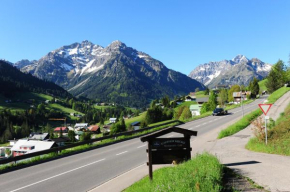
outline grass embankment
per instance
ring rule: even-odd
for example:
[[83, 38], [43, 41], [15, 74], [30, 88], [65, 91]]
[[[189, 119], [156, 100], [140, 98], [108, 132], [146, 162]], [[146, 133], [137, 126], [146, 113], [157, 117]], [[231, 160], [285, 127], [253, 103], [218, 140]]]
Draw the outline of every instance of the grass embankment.
[[[265, 137], [264, 132], [257, 133], [255, 138], [251, 138], [246, 146], [247, 149], [253, 151], [266, 153], [283, 155], [290, 156], [290, 147], [289, 149], [290, 143], [290, 105], [288, 105], [284, 112], [281, 115], [277, 120], [273, 126], [267, 126], [268, 132], [268, 143], [266, 146], [265, 141]], [[262, 130], [256, 127], [255, 129], [260, 130]]]
[[223, 176], [223, 167], [215, 156], [205, 153], [203, 154], [197, 155], [191, 160], [173, 167], [167, 167], [159, 169], [153, 172], [153, 181], [151, 182], [148, 176], [145, 177], [128, 188], [123, 191], [127, 192], [135, 192], [166, 191], [209, 191], [207, 192], [221, 191], [223, 188], [223, 182], [222, 184]]
[[[249, 124], [259, 116], [262, 114], [262, 111], [259, 109], [256, 110], [250, 113], [235, 123], [231, 125], [225, 129], [220, 132], [218, 136], [218, 139], [232, 135], [247, 127]], [[279, 99], [281, 97], [287, 92], [290, 90], [290, 88], [288, 87], [283, 87], [273, 92], [268, 98], [268, 102], [266, 103], [273, 103]]]
[[258, 109], [245, 116], [244, 117], [235, 123], [231, 125], [225, 129], [220, 132], [218, 136], [218, 139], [224, 138], [225, 137], [230, 136], [242, 130], [247, 127], [247, 126], [251, 124], [252, 121], [262, 114], [262, 111], [259, 109]]
[[171, 126], [175, 126], [181, 124], [177, 122], [161, 126], [145, 131], [139, 132], [135, 134], [125, 136], [120, 136], [115, 139], [114, 138], [102, 140], [101, 142], [96, 142], [90, 145], [88, 144], [75, 147], [63, 150], [59, 153], [52, 153], [45, 155], [39, 156], [26, 160], [21, 161], [16, 163], [17, 164], [10, 164], [0, 165], [0, 171], [9, 169], [23, 165], [27, 165], [35, 163], [54, 158], [63, 156], [69, 154], [79, 152], [90, 149], [100, 146], [118, 141], [124, 140], [139, 136], [157, 131]]

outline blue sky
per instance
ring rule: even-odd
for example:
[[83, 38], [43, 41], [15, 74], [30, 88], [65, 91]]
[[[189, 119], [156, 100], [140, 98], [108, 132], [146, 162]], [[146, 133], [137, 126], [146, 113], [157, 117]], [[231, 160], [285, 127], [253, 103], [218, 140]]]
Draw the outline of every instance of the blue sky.
[[39, 1], [35, 0], [18, 1], [10, 0], [0, 0], [0, 58], [14, 62], [24, 59], [39, 59], [49, 52], [62, 46], [87, 40], [102, 46], [106, 46], [115, 40], [120, 40], [128, 46], [144, 52], [161, 61], [169, 68], [179, 71], [187, 75], [198, 65], [211, 61], [219, 61], [225, 59], [231, 59], [240, 53], [250, 58], [256, 57], [265, 62], [274, 63], [281, 59], [286, 62], [289, 60], [290, 46], [290, 1], [286, 0], [239, 0], [215, 0], [211, 1], [203, 0], [198, 1], [164, 0], [141, 1], [137, 0], [93, 0], [89, 1], [85, 0], [74, 1], [56, 0]]

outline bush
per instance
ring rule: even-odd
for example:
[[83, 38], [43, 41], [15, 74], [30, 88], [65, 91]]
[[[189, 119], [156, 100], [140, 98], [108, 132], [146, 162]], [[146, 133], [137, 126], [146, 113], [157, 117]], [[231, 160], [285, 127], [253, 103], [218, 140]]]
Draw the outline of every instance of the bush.
[[91, 133], [89, 132], [85, 132], [81, 135], [80, 140], [83, 141], [87, 141], [91, 139]]

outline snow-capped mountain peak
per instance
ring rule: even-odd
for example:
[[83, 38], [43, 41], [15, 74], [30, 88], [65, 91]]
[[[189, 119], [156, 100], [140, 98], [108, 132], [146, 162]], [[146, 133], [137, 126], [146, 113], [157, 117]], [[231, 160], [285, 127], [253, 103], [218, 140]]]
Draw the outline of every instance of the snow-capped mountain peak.
[[224, 60], [217, 62], [211, 62], [200, 65], [193, 70], [189, 75], [189, 77], [193, 78], [206, 85], [210, 87], [220, 84], [235, 84], [237, 83], [247, 85], [253, 77], [260, 79], [264, 77], [268, 74], [271, 69], [271, 65], [267, 64], [256, 58], [249, 60], [246, 56], [242, 55], [238, 55], [231, 60]]
[[247, 62], [250, 60], [245, 56], [240, 54], [238, 55], [231, 60], [234, 61], [236, 63]]
[[114, 41], [110, 44], [108, 45], [107, 49], [111, 50], [112, 52], [112, 50], [125, 49], [127, 46], [122, 42], [118, 40]]

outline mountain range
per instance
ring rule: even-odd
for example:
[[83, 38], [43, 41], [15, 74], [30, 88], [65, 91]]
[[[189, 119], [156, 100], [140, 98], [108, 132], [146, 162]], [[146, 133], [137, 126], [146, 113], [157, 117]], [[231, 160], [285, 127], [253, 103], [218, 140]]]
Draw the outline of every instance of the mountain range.
[[183, 74], [167, 68], [163, 63], [151, 57], [147, 54], [127, 46], [120, 41], [115, 41], [106, 47], [99, 46], [87, 41], [80, 42], [65, 46], [50, 52], [39, 60], [30, 61], [28, 60], [22, 60], [14, 64], [22, 71], [28, 73], [45, 80], [51, 81], [61, 86], [77, 97], [82, 96], [104, 102], [113, 102], [130, 106], [139, 107], [144, 106], [149, 103], [152, 99], [160, 98], [166, 95], [172, 97], [176, 95], [184, 95], [198, 88], [201, 90], [205, 88], [203, 84]]
[[235, 85], [233, 84], [245, 85], [247, 86], [254, 77], [260, 80], [267, 76], [271, 69], [272, 65], [265, 63], [260, 60], [256, 58], [250, 59], [243, 55], [238, 55], [231, 60], [224, 60], [216, 62], [211, 62], [200, 65], [190, 72], [188, 76], [202, 83], [210, 88], [212, 88], [218, 85]]

